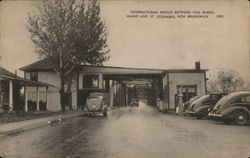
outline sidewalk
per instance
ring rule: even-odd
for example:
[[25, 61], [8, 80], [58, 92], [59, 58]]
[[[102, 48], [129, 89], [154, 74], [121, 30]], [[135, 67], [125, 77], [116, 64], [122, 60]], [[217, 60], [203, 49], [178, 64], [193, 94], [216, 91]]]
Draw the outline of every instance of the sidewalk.
[[45, 117], [36, 119], [29, 120], [16, 122], [3, 124], [0, 124], [0, 138], [9, 135], [16, 134], [21, 132], [38, 128], [45, 126], [49, 124], [58, 122], [63, 121], [63, 120], [72, 118], [77, 117], [81, 115], [83, 115], [83, 111], [79, 111], [73, 111], [69, 113], [64, 114], [60, 114], [56, 116]]

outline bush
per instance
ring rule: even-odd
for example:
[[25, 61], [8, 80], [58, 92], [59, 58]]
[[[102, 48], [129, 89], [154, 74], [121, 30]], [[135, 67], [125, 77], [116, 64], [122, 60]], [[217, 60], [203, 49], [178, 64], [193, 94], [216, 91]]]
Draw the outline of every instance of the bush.
[[[29, 100], [28, 103], [28, 111], [35, 110], [33, 111], [37, 110], [37, 103], [34, 101]], [[40, 100], [39, 103], [39, 109], [44, 111], [47, 110], [46, 107], [46, 102], [44, 102]]]

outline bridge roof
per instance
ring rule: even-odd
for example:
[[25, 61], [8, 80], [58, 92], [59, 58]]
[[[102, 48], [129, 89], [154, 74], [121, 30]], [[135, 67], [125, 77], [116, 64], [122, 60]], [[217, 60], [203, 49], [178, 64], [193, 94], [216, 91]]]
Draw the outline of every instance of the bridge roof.
[[[86, 65], [82, 65], [81, 70], [79, 71], [86, 73], [94, 73], [113, 74], [154, 74], [173, 73], [195, 73], [204, 72], [208, 70], [206, 69], [158, 69], [138, 68], [123, 67], [107, 66], [96, 66]], [[53, 71], [53, 69], [46, 58], [42, 60], [38, 61], [26, 66], [23, 67], [19, 69], [27, 72], [42, 71]]]

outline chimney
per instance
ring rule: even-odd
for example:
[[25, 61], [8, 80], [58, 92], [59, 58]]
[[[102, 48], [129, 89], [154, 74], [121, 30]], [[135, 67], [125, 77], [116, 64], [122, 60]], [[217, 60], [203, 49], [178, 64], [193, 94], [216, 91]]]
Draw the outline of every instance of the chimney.
[[196, 70], [200, 70], [200, 62], [195, 62], [195, 68]]

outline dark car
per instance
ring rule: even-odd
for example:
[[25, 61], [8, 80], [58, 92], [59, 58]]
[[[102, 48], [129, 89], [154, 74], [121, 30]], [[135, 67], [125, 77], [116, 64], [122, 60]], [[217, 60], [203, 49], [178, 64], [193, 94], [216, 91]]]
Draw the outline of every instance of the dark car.
[[212, 93], [211, 93], [209, 97], [209, 101], [205, 103], [201, 104], [199, 104], [194, 108], [192, 109], [193, 115], [194, 116], [195, 116], [199, 119], [203, 118], [204, 117], [208, 117], [208, 114], [210, 111], [221, 98], [228, 94], [227, 92], [214, 92]]
[[189, 99], [189, 100], [184, 103], [184, 112], [190, 108], [190, 106], [192, 103], [193, 102], [201, 97], [202, 96], [195, 96]]
[[203, 106], [209, 105], [210, 103], [210, 95], [206, 95], [202, 96], [191, 103], [189, 108], [188, 109], [187, 111], [186, 109], [186, 114], [190, 115], [191, 116], [196, 116], [195, 109], [196, 111], [196, 108]]
[[100, 93], [92, 93], [87, 99], [86, 103], [86, 107], [84, 109], [85, 113], [92, 114], [102, 113], [104, 115], [102, 116], [107, 116], [108, 107], [105, 102], [103, 95]]
[[137, 99], [134, 98], [130, 100], [130, 106], [133, 107], [138, 107], [139, 106], [139, 102], [138, 99]]
[[212, 117], [221, 120], [226, 123], [230, 123], [233, 121], [234, 121], [239, 125], [245, 125], [250, 119], [250, 92], [245, 92], [247, 91], [243, 92], [237, 92], [231, 93], [222, 98], [219, 102], [217, 102], [213, 109], [208, 115]]

